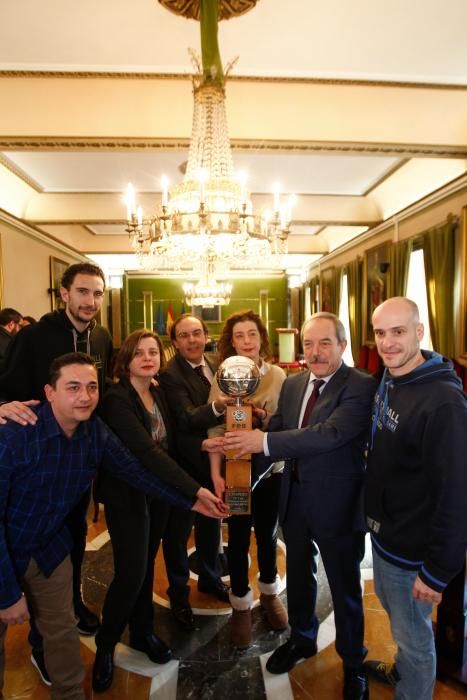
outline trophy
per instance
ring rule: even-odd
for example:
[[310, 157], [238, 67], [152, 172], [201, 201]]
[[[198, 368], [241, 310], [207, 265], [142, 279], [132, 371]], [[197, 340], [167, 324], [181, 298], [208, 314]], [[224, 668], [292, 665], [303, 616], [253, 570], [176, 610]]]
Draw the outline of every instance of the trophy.
[[[226, 359], [217, 370], [217, 381], [222, 392], [236, 399], [235, 404], [226, 406], [226, 431], [252, 430], [252, 406], [242, 404], [242, 398], [251, 394], [256, 390], [260, 380], [260, 372], [254, 361], [248, 358], [240, 356], [233, 356]], [[237, 515], [251, 513], [251, 454], [244, 455], [239, 459], [234, 458], [235, 451], [226, 451], [226, 467], [225, 482], [226, 486], [225, 501], [231, 513]]]

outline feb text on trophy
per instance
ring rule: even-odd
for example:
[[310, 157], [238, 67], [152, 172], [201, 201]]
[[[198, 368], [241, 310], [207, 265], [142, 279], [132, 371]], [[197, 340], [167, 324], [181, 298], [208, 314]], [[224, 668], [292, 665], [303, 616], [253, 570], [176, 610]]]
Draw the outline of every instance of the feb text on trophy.
[[[242, 398], [251, 394], [256, 390], [260, 380], [260, 372], [254, 361], [248, 358], [236, 355], [228, 358], [221, 364], [217, 371], [217, 382], [222, 392], [236, 399], [235, 405], [228, 405], [226, 409], [226, 431], [252, 430], [252, 406], [242, 404]], [[234, 458], [235, 451], [226, 452], [225, 501], [231, 513], [236, 515], [251, 514], [251, 454], [242, 456], [239, 460]]]

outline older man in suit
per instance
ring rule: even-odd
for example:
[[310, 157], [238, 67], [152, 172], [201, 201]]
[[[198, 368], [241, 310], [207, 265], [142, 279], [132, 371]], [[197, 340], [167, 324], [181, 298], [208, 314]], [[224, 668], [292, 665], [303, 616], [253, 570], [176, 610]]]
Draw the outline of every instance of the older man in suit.
[[280, 518], [287, 547], [287, 586], [289, 619], [291, 627], [291, 638], [273, 653], [265, 667], [272, 673], [287, 673], [299, 660], [316, 654], [319, 622], [316, 615], [317, 582], [316, 578], [318, 547], [327, 575], [333, 600], [336, 630], [336, 649], [344, 663], [344, 700], [367, 700], [368, 688], [362, 664], [367, 651], [363, 644], [363, 612], [360, 579], [360, 565], [364, 552], [364, 525], [361, 498], [365, 466], [364, 453], [370, 421], [371, 403], [377, 384], [373, 378], [345, 365], [342, 358], [346, 345], [345, 328], [336, 316], [325, 311], [314, 315], [304, 323], [301, 335], [308, 372], [289, 376], [283, 385], [276, 414], [271, 418], [267, 434], [257, 430], [243, 434], [229, 433], [225, 437], [229, 448], [239, 448], [239, 454], [264, 451], [274, 461], [287, 459], [281, 496]]
[[[223, 415], [228, 398], [220, 398], [210, 404], [207, 403], [215, 366], [204, 353], [208, 337], [207, 327], [200, 319], [188, 313], [176, 319], [170, 331], [172, 342], [177, 352], [160, 376], [174, 420], [175, 428], [176, 458], [179, 465], [202, 485], [212, 488], [208, 456], [205, 451], [208, 428], [217, 424]], [[199, 571], [198, 590], [228, 602], [228, 588], [221, 579], [222, 569], [219, 553], [220, 533], [220, 522], [210, 522], [211, 518], [186, 515], [182, 510], [174, 509], [170, 517], [166, 532], [163, 538], [163, 548], [169, 583], [168, 593], [173, 615], [187, 629], [193, 628], [194, 620], [188, 598], [189, 565], [186, 544], [194, 522]], [[220, 438], [213, 438], [214, 442]]]

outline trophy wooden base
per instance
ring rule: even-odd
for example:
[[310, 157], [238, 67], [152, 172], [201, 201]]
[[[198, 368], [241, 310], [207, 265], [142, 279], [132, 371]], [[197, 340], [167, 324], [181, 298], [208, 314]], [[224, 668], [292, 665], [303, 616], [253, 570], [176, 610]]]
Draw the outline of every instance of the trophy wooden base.
[[251, 513], [251, 468], [250, 461], [246, 460], [226, 460], [226, 476], [225, 481], [226, 485], [225, 500], [231, 514], [236, 515], [247, 515]]
[[[230, 513], [236, 515], [247, 515], [251, 513], [251, 454], [243, 455], [241, 459], [235, 459], [235, 450], [230, 450], [226, 454], [225, 502], [229, 508]], [[233, 406], [227, 406], [226, 413], [226, 426], [228, 431], [245, 430], [251, 430], [252, 424], [252, 406], [240, 404]]]

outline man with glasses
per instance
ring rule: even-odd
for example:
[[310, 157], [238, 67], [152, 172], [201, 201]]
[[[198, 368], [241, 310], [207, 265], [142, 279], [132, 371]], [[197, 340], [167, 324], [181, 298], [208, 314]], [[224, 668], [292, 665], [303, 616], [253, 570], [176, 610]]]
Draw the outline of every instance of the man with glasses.
[[[212, 489], [208, 456], [202, 449], [206, 436], [207, 429], [217, 424], [224, 414], [226, 398], [220, 398], [211, 404], [207, 403], [215, 366], [204, 354], [209, 332], [203, 321], [188, 313], [177, 318], [170, 330], [171, 340], [177, 352], [160, 376], [160, 381], [165, 390], [174, 421], [176, 433], [176, 458], [178, 463], [203, 486]], [[186, 545], [194, 522], [199, 569], [198, 591], [212, 595], [228, 603], [228, 587], [221, 581], [222, 567], [219, 555], [220, 529], [219, 522], [198, 514], [194, 516], [190, 512], [173, 509], [163, 540], [163, 548], [169, 582], [168, 592], [174, 617], [187, 629], [194, 628], [194, 620], [189, 601], [189, 563]]]
[[[84, 262], [71, 265], [65, 271], [61, 282], [60, 295], [66, 307], [44, 315], [37, 323], [25, 327], [14, 337], [0, 379], [0, 396], [7, 402], [0, 406], [0, 424], [7, 418], [23, 425], [35, 425], [37, 417], [30, 407], [45, 399], [44, 387], [47, 383], [50, 365], [55, 358], [70, 352], [84, 352], [91, 355], [97, 369], [100, 395], [102, 395], [110, 367], [112, 352], [112, 342], [108, 331], [95, 321], [104, 299], [105, 278], [101, 269], [93, 263]], [[99, 625], [99, 619], [83, 602], [81, 592], [81, 569], [84, 556], [87, 530], [86, 518], [90, 497], [89, 488], [67, 517], [67, 523], [73, 542], [71, 557], [73, 565], [73, 597], [78, 629], [82, 635], [95, 635]], [[30, 636], [33, 663], [39, 671], [44, 682], [48, 683], [47, 671], [44, 664], [41, 638], [33, 624]]]

